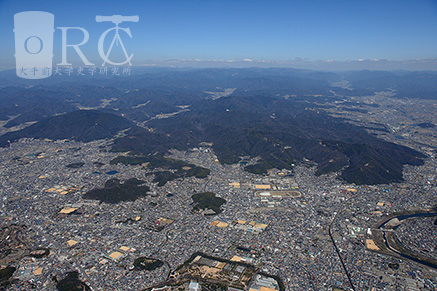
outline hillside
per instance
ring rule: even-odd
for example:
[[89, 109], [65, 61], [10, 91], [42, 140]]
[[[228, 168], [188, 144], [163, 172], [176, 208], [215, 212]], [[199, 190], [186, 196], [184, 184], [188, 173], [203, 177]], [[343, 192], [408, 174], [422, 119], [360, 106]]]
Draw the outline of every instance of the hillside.
[[[190, 111], [179, 114], [171, 118], [150, 121], [149, 125], [154, 128], [155, 135], [169, 136], [175, 145], [186, 149], [197, 146], [202, 141], [212, 142], [214, 150], [221, 162], [229, 164], [238, 162], [241, 156], [262, 157], [258, 164], [246, 167], [248, 171], [261, 174], [272, 168], [291, 168], [291, 163], [297, 163], [306, 158], [318, 164], [317, 175], [344, 169], [341, 177], [347, 181], [359, 184], [375, 184], [402, 181], [402, 166], [406, 164], [417, 165], [421, 164], [423, 155], [411, 149], [381, 140], [369, 134], [365, 130], [331, 117], [304, 103], [286, 100], [282, 98], [259, 97], [230, 97], [199, 102], [193, 105]], [[119, 148], [122, 144], [124, 149], [143, 154], [162, 150], [166, 143], [150, 144], [146, 135], [128, 134], [128, 136], [115, 141], [114, 147]]]
[[135, 126], [132, 122], [122, 117], [109, 113], [93, 110], [80, 110], [71, 112], [66, 114], [48, 117], [19, 131], [7, 133], [0, 137], [0, 146], [4, 146], [8, 145], [8, 141], [12, 142], [24, 137], [29, 138], [69, 139], [86, 142], [106, 138], [112, 138], [117, 132]]

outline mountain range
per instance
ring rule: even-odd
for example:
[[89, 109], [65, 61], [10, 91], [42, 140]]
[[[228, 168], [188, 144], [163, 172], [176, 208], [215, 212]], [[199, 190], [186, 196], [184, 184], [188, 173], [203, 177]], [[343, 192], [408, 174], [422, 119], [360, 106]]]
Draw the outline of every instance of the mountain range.
[[412, 149], [379, 139], [364, 130], [341, 119], [332, 117], [324, 112], [327, 102], [344, 101], [342, 96], [354, 96], [369, 95], [379, 91], [390, 91], [393, 98], [413, 97], [418, 98], [435, 98], [437, 90], [437, 72], [376, 72], [368, 71], [337, 73], [287, 69], [254, 69], [201, 69], [191, 70], [157, 69], [121, 79], [97, 78], [92, 85], [87, 79], [71, 82], [41, 82], [31, 87], [4, 87], [0, 89], [0, 120], [4, 120], [4, 129], [31, 122], [36, 122], [20, 130], [12, 131], [0, 136], [0, 146], [5, 146], [23, 137], [59, 139], [72, 139], [85, 142], [100, 139], [113, 139], [112, 151], [128, 151], [133, 155], [147, 156], [152, 155], [164, 156], [171, 148], [187, 150], [205, 142], [212, 143], [212, 148], [222, 163], [230, 164], [239, 162], [244, 156], [259, 157], [259, 161], [246, 167], [246, 171], [261, 174], [272, 168], [291, 169], [293, 165], [307, 159], [317, 164], [317, 175], [340, 170], [340, 177], [348, 182], [359, 184], [376, 184], [402, 181], [402, 167], [407, 164], [421, 165], [424, 155]]

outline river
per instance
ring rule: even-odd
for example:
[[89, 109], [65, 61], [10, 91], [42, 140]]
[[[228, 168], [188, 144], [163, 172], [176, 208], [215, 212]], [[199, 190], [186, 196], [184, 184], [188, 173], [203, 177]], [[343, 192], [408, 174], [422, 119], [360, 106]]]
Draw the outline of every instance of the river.
[[[419, 263], [435, 269], [437, 269], [437, 264], [434, 264], [430, 262], [424, 261], [406, 254], [400, 252], [388, 244], [388, 241], [386, 237], [386, 233], [384, 231], [383, 235], [384, 243], [389, 250], [397, 254], [402, 257]], [[421, 213], [413, 214], [401, 215], [393, 217], [385, 222], [379, 226], [379, 229], [382, 229], [387, 223], [393, 219], [397, 218], [400, 222], [401, 223], [405, 220], [410, 218], [421, 217], [430, 217], [437, 216], [437, 212], [429, 212], [425, 213]], [[396, 229], [400, 224], [396, 226], [391, 229]], [[405, 248], [401, 243], [400, 241], [399, 243]], [[411, 252], [413, 252], [412, 249]]]

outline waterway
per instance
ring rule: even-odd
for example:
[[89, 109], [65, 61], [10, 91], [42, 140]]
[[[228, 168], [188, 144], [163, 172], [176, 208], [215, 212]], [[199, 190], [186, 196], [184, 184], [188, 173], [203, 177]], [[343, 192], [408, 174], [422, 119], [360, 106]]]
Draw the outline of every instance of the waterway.
[[[389, 245], [386, 237], [386, 233], [384, 231], [383, 235], [384, 243], [389, 250], [397, 254], [402, 257], [419, 263], [435, 269], [437, 269], [437, 265], [429, 262], [425, 261], [419, 259], [400, 252], [394, 249]], [[383, 228], [385, 225], [387, 223], [396, 217], [401, 223], [405, 220], [410, 218], [425, 217], [430, 217], [437, 216], [437, 212], [430, 212], [428, 213], [422, 213], [403, 215], [396, 216], [385, 222], [379, 226], [379, 229]], [[400, 224], [398, 225], [392, 229], [396, 229]]]
[[[417, 217], [428, 217], [437, 216], [437, 212], [431, 212], [427, 213], [419, 213], [415, 214], [401, 215], [393, 217], [389, 220], [385, 222], [379, 226], [380, 229], [384, 227], [386, 223], [387, 223], [393, 219], [396, 218], [402, 223], [405, 219]], [[399, 227], [397, 226], [392, 229]]]

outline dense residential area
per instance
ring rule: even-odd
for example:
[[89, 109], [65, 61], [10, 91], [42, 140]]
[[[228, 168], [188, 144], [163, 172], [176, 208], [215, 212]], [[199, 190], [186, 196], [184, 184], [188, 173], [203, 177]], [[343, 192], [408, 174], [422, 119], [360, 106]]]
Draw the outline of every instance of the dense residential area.
[[[408, 121], [409, 112], [419, 110], [404, 100], [399, 102], [394, 99], [387, 101], [378, 95], [360, 100], [359, 104], [378, 104], [365, 119], [361, 112], [347, 114], [351, 123], [365, 127], [373, 123], [386, 122], [389, 131], [368, 130], [380, 133], [380, 138], [412, 147], [428, 156], [420, 166], [404, 166], [402, 183], [359, 185], [342, 180], [339, 172], [317, 175], [317, 164], [305, 158], [287, 169], [271, 168], [264, 174], [249, 173], [246, 168], [260, 161], [247, 155], [234, 164], [222, 164], [214, 151], [214, 144], [206, 141], [188, 150], [171, 149], [159, 163], [150, 158], [132, 160], [129, 153], [112, 151], [112, 139], [82, 142], [66, 139], [59, 140], [23, 138], [1, 149], [1, 174], [2, 270], [15, 270], [8, 282], [10, 288], [53, 290], [66, 282], [74, 282], [95, 290], [139, 290], [149, 288], [177, 288], [170, 285], [192, 288], [207, 288], [220, 278], [229, 289], [278, 290], [368, 289], [383, 290], [413, 289], [432, 290], [435, 285], [435, 269], [410, 259], [382, 252], [374, 236], [376, 224], [388, 215], [406, 210], [431, 210], [435, 205], [435, 135], [428, 133], [435, 129], [413, 125], [416, 121]], [[403, 222], [395, 233], [396, 238], [407, 248], [434, 258], [435, 217], [423, 217]], [[217, 259], [194, 262], [188, 274], [177, 271], [198, 253]], [[187, 174], [193, 166], [209, 170], [208, 175], [199, 177]], [[160, 182], [155, 177], [163, 172], [182, 173]], [[344, 110], [329, 109], [329, 114], [345, 116]], [[146, 262], [159, 262], [143, 268], [135, 267], [147, 258]], [[252, 268], [252, 277], [244, 281], [245, 268]], [[256, 283], [260, 273], [269, 283]], [[414, 105], [426, 108], [427, 100], [422, 100]], [[105, 200], [106, 195], [115, 195], [118, 200]], [[96, 197], [88, 194], [107, 189]], [[429, 118], [425, 109], [420, 118]], [[396, 106], [399, 110], [387, 110]]]

